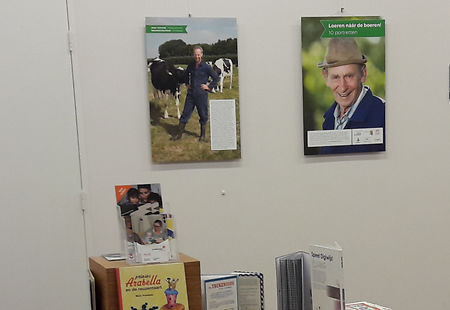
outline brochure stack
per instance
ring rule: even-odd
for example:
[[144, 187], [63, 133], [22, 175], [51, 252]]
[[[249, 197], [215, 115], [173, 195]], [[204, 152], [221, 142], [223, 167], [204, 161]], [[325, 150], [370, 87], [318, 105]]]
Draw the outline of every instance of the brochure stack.
[[178, 257], [175, 240], [175, 227], [173, 215], [164, 211], [160, 184], [136, 184], [134, 185], [119, 185], [115, 187], [117, 205], [123, 227], [123, 233], [127, 262], [132, 264], [137, 263], [149, 263], [175, 261]]

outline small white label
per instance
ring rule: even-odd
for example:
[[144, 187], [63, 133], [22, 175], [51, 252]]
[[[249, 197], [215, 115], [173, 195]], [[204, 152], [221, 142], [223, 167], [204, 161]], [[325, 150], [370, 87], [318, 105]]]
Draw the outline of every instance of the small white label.
[[381, 127], [379, 128], [367, 128], [355, 129], [333, 130], [328, 130], [308, 131], [308, 147], [338, 146], [350, 145], [383, 144], [383, 128]]
[[236, 114], [235, 99], [228, 99], [226, 100], [209, 100], [210, 110], [210, 120], [211, 142], [211, 150], [237, 150], [236, 123]]
[[351, 129], [345, 129], [343, 130], [328, 130], [308, 131], [308, 147], [336, 146], [351, 145], [352, 140]]

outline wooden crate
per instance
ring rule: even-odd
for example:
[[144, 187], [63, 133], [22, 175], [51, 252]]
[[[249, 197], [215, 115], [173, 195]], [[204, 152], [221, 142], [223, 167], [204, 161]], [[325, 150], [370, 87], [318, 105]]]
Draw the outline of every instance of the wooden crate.
[[[109, 261], [102, 257], [89, 257], [89, 267], [95, 279], [97, 310], [120, 310], [118, 296], [118, 292], [116, 276], [116, 268], [128, 266], [132, 266], [123, 261]], [[200, 273], [200, 262], [197, 260], [181, 253], [179, 254], [180, 260], [184, 265], [186, 278], [188, 301], [190, 310], [202, 310], [201, 286]]]

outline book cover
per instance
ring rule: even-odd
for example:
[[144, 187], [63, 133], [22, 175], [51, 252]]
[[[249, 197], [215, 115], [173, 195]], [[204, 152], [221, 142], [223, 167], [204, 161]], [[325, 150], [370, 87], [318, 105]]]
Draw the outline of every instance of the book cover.
[[343, 250], [337, 243], [332, 246], [326, 246], [314, 245], [310, 247], [312, 262], [312, 286], [313, 308], [315, 310], [345, 310], [344, 275]]
[[123, 310], [152, 309], [165, 310], [189, 310], [184, 265], [183, 263], [171, 263], [167, 264], [156, 264], [124, 267], [116, 268], [119, 301], [120, 309]]
[[201, 275], [202, 289], [203, 304], [203, 308], [209, 310], [239, 310], [238, 297], [238, 288], [237, 275], [225, 274], [227, 275]]

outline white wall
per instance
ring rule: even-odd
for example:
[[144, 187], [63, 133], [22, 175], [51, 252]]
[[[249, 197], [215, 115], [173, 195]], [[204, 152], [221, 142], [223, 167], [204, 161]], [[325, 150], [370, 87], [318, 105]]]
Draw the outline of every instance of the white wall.
[[66, 5], [64, 1], [48, 0], [33, 2], [34, 1], [2, 1], [0, 17], [1, 58], [0, 63], [0, 175], [1, 206], [0, 229], [1, 265], [0, 302], [2, 309], [88, 309], [89, 303], [86, 254], [80, 198], [80, 176], [78, 158], [75, 109], [72, 85], [70, 54], [68, 50]]
[[[450, 250], [447, 244], [450, 193], [447, 189], [450, 179], [448, 159], [450, 155], [450, 108], [448, 100], [448, 70], [450, 45], [448, 37], [450, 3], [436, 0], [399, 2], [391, 1], [226, 1], [157, 1], [79, 0], [73, 6], [77, 95], [82, 111], [82, 136], [83, 174], [88, 198], [88, 254], [93, 256], [120, 249], [113, 191], [114, 184], [161, 182], [164, 199], [176, 216], [180, 250], [199, 259], [204, 273], [218, 273], [241, 269], [261, 271], [265, 276], [267, 309], [276, 309], [274, 257], [307, 248], [310, 244], [338, 241], [345, 251], [347, 296], [349, 301], [368, 300], [398, 309], [449, 309]], [[242, 160], [234, 162], [154, 165], [150, 161], [150, 130], [144, 48], [144, 17], [149, 16], [187, 16], [189, 12], [195, 17], [238, 17]], [[303, 152], [300, 41], [300, 16], [336, 15], [342, 5], [348, 15], [381, 15], [386, 19], [387, 70], [387, 153], [325, 157], [304, 157]]]

